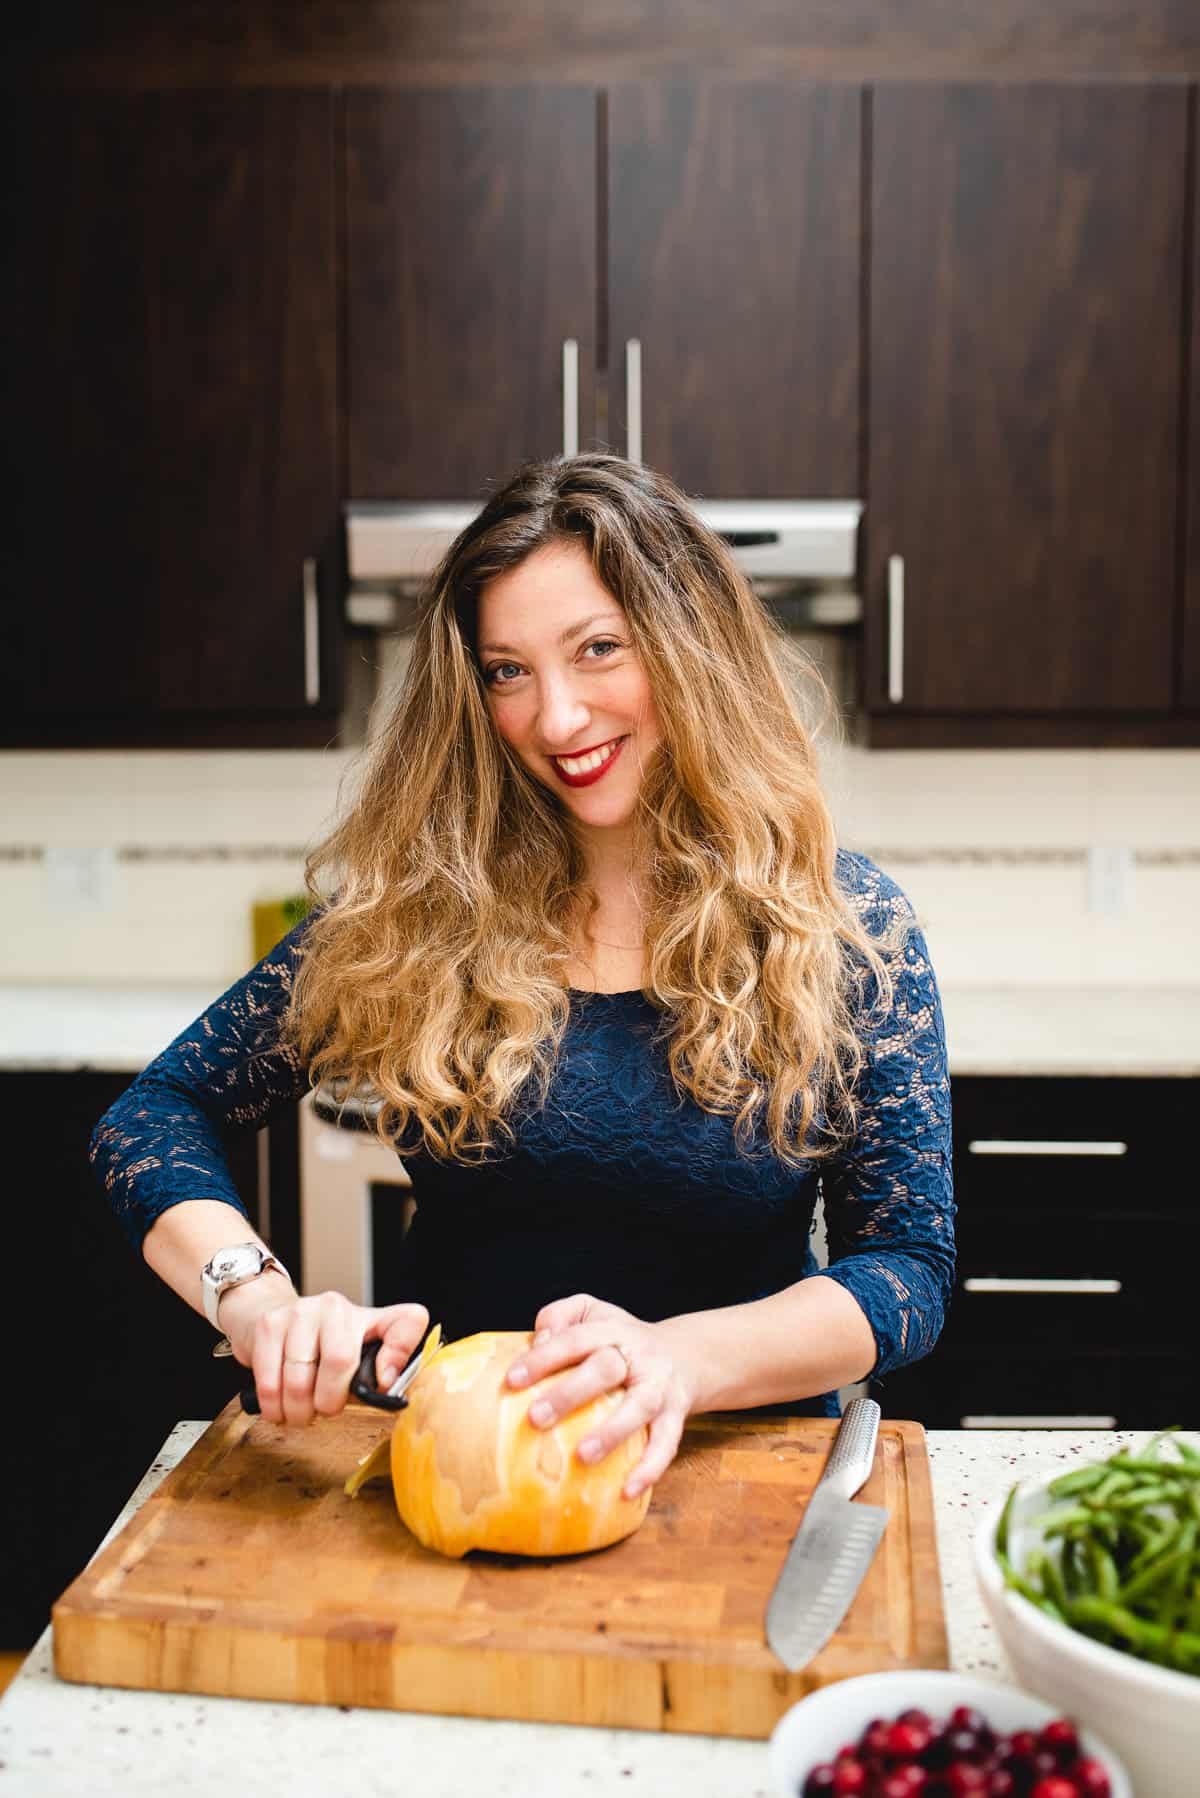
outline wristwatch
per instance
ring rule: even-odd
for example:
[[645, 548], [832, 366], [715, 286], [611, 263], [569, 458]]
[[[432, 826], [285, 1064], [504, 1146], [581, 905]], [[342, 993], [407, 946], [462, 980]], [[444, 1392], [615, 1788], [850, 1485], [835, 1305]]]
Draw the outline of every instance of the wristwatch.
[[247, 1242], [218, 1250], [201, 1272], [201, 1285], [205, 1315], [214, 1328], [219, 1329], [217, 1314], [220, 1298], [226, 1291], [251, 1279], [270, 1269], [276, 1269], [290, 1280], [290, 1275], [279, 1259], [256, 1243]]

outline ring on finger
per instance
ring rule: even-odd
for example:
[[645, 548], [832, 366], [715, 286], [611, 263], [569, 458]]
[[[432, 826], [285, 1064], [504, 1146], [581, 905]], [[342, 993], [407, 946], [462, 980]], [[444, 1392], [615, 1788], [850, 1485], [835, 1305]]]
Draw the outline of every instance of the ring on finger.
[[621, 1356], [625, 1365], [625, 1371], [623, 1383], [627, 1385], [632, 1375], [632, 1358], [630, 1352], [623, 1344], [615, 1341], [608, 1345], [614, 1348]]
[[320, 1357], [284, 1357], [284, 1364], [301, 1365], [316, 1365]]

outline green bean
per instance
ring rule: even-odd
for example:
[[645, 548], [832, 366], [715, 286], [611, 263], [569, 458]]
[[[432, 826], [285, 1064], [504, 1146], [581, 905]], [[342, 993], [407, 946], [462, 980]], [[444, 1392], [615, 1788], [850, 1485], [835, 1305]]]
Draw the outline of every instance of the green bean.
[[1083, 1499], [1084, 1504], [1098, 1509], [1103, 1507], [1114, 1492], [1126, 1489], [1134, 1483], [1134, 1476], [1117, 1469], [1106, 1474], [1099, 1482]]
[[1106, 1477], [1106, 1471], [1103, 1465], [1088, 1466], [1058, 1477], [1049, 1484], [1048, 1491], [1052, 1497], [1057, 1498], [1077, 1495], [1098, 1486]]
[[1138, 1646], [1160, 1650], [1166, 1649], [1182, 1662], [1200, 1662], [1200, 1636], [1186, 1631], [1170, 1629], [1158, 1623], [1142, 1619], [1123, 1607], [1102, 1599], [1082, 1597], [1073, 1601], [1068, 1610], [1069, 1621], [1079, 1625], [1093, 1624]]
[[1120, 1576], [1114, 1556], [1098, 1538], [1093, 1536], [1085, 1545], [1088, 1562], [1094, 1583], [1101, 1597], [1108, 1599], [1116, 1599], [1120, 1590]]
[[1161, 1475], [1168, 1474], [1174, 1479], [1187, 1480], [1200, 1479], [1200, 1459], [1174, 1462], [1165, 1461], [1160, 1458], [1149, 1459], [1118, 1455], [1111, 1458], [1108, 1465], [1121, 1471]]
[[1121, 1586], [1118, 1594], [1102, 1594], [1106, 1596], [1116, 1596], [1123, 1606], [1127, 1606], [1134, 1600], [1149, 1595], [1166, 1578], [1182, 1566], [1186, 1578], [1186, 1570], [1192, 1559], [1191, 1549], [1177, 1549], [1152, 1563], [1133, 1579]]

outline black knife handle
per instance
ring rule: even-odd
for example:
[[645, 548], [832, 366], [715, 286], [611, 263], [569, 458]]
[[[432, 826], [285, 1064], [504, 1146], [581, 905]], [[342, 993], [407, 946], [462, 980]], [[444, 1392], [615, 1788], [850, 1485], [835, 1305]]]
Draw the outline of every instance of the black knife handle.
[[[350, 1395], [368, 1405], [394, 1413], [408, 1406], [407, 1394], [395, 1396], [379, 1389], [375, 1378], [378, 1353], [382, 1345], [379, 1338], [364, 1342], [359, 1367], [350, 1385]], [[252, 1380], [239, 1394], [243, 1411], [251, 1415], [261, 1415], [261, 1408], [255, 1384]]]

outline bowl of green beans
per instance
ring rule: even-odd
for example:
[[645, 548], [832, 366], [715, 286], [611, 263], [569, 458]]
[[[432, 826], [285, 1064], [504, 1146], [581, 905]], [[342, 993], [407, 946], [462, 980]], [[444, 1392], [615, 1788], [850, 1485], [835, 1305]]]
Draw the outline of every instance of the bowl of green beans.
[[1062, 1474], [1021, 1481], [982, 1517], [975, 1539], [976, 1573], [984, 1602], [1021, 1684], [1100, 1733], [1127, 1762], [1138, 1798], [1195, 1798], [1200, 1789], [1200, 1442], [1180, 1431], [1168, 1431]]

